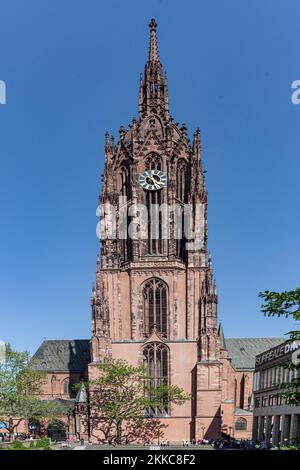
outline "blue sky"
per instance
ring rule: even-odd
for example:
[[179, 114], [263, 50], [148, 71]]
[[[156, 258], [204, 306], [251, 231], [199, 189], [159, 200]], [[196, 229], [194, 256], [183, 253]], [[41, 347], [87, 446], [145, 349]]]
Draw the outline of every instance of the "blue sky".
[[95, 214], [103, 164], [104, 135], [106, 128], [117, 134], [120, 124], [126, 126], [137, 113], [138, 81], [148, 53], [149, 19], [154, 15], [157, 21], [160, 58], [169, 76], [170, 111], [175, 121], [186, 122], [190, 133], [199, 125], [202, 133], [203, 157], [209, 195], [209, 247], [212, 253], [219, 294], [219, 313], [227, 336], [280, 336], [295, 325], [287, 320], [265, 319], [260, 311], [259, 291], [291, 289], [299, 285], [299, 237], [300, 107], [291, 103], [291, 83], [300, 78], [299, 59], [299, 1], [253, 0], [135, 1], [63, 0], [1, 0], [0, 57], [0, 77], [7, 85], [7, 104], [0, 106], [0, 208], [2, 220], [0, 235], [0, 291], [1, 339], [11, 342], [14, 348], [34, 350], [44, 338], [87, 338], [90, 334], [90, 297], [98, 249]]

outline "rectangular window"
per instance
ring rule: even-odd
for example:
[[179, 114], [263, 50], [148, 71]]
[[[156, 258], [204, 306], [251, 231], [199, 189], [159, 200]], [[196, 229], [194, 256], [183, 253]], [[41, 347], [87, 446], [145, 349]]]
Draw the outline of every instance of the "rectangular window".
[[278, 366], [277, 365], [276, 370], [275, 382], [277, 385], [280, 381], [280, 367]]
[[273, 388], [276, 383], [276, 367], [273, 367], [272, 370], [272, 374], [271, 385]]
[[260, 372], [255, 372], [254, 376], [253, 385], [253, 391], [255, 391], [259, 390], [260, 386]]
[[262, 399], [262, 407], [264, 407], [268, 406], [268, 397], [266, 396], [265, 395]]
[[284, 371], [284, 383], [288, 383], [289, 381], [289, 371], [290, 373], [289, 369], [285, 368]]
[[272, 375], [272, 369], [268, 369], [267, 374], [267, 386], [268, 388], [271, 387], [272, 379], [271, 381]]

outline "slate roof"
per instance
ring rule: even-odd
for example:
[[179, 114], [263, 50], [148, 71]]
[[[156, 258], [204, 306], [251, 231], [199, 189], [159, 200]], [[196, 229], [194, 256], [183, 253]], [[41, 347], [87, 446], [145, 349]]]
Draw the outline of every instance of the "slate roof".
[[37, 350], [32, 359], [35, 369], [45, 371], [51, 371], [60, 372], [67, 371], [84, 373], [88, 364], [91, 360], [90, 353], [90, 342], [86, 339], [81, 340], [45, 340]]
[[[90, 342], [86, 339], [81, 340], [45, 340], [38, 349], [34, 355], [32, 360], [36, 369], [45, 371], [62, 372], [75, 372], [84, 373], [88, 364], [91, 360], [90, 353]], [[255, 356], [263, 352], [284, 342], [286, 338], [278, 337], [262, 337], [258, 338], [252, 337], [247, 338], [223, 338], [230, 357], [232, 358], [232, 363], [236, 370], [253, 370], [255, 366]]]
[[281, 337], [250, 337], [246, 338], [225, 338], [226, 345], [229, 355], [232, 359], [233, 364], [236, 370], [253, 370], [255, 367], [255, 356], [267, 350], [280, 344], [286, 340]]

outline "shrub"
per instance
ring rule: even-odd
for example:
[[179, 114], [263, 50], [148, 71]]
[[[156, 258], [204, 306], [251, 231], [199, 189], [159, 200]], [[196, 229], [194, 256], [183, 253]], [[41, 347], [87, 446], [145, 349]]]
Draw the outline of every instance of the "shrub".
[[47, 438], [40, 438], [42, 439], [38, 439], [35, 446], [37, 449], [50, 450], [51, 448], [50, 444], [50, 440]]
[[23, 443], [21, 441], [17, 440], [15, 440], [10, 446], [9, 448], [12, 450], [27, 450], [27, 447], [23, 445]]

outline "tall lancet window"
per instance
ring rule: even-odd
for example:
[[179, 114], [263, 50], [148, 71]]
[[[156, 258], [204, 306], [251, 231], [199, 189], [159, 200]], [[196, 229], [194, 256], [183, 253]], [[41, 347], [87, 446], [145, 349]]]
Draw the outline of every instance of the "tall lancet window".
[[[183, 204], [187, 202], [187, 165], [185, 160], [179, 160], [177, 164], [176, 173], [176, 196]], [[184, 229], [184, 213], [182, 210], [181, 220], [177, 222], [181, 224], [181, 228], [177, 241], [177, 256], [184, 258], [185, 256], [185, 246], [186, 240], [184, 234], [185, 234]]]
[[[121, 167], [119, 175], [120, 181], [120, 190], [119, 195], [124, 199], [120, 199], [120, 208], [122, 205], [122, 210], [124, 211], [126, 207], [127, 202], [131, 197], [130, 172], [128, 167], [125, 162]], [[131, 238], [129, 237], [128, 230], [131, 221], [131, 217], [127, 216], [127, 222], [125, 218], [120, 218], [121, 222], [119, 228], [122, 234], [120, 244], [121, 242], [121, 258], [123, 262], [124, 262], [131, 258], [132, 248]]]
[[177, 165], [176, 176], [176, 197], [182, 202], [186, 202], [187, 184], [186, 186], [187, 176], [187, 166], [185, 161], [180, 159]]
[[167, 321], [168, 304], [167, 291], [167, 285], [161, 279], [153, 278], [146, 282], [143, 289], [143, 298], [144, 304], [143, 308], [144, 312], [144, 327], [145, 335], [148, 336], [152, 331], [154, 327], [161, 336], [167, 337], [168, 332]]
[[[147, 386], [146, 388], [149, 398], [151, 398], [156, 387], [158, 387], [164, 384], [168, 384], [169, 349], [164, 343], [148, 343], [143, 351], [144, 364], [149, 377]], [[167, 397], [163, 397], [159, 405], [147, 410], [150, 416], [166, 416], [168, 413], [168, 402]]]
[[120, 170], [120, 194], [121, 196], [125, 196], [128, 198], [130, 198], [130, 187], [129, 170], [124, 165]]
[[[160, 210], [159, 210], [162, 203], [162, 193], [161, 189], [156, 191], [146, 191], [146, 203], [148, 218], [148, 254], [161, 254], [163, 246], [162, 245], [162, 215]], [[146, 170], [162, 170], [162, 162], [160, 157], [156, 154], [152, 154], [147, 158], [145, 166]]]

